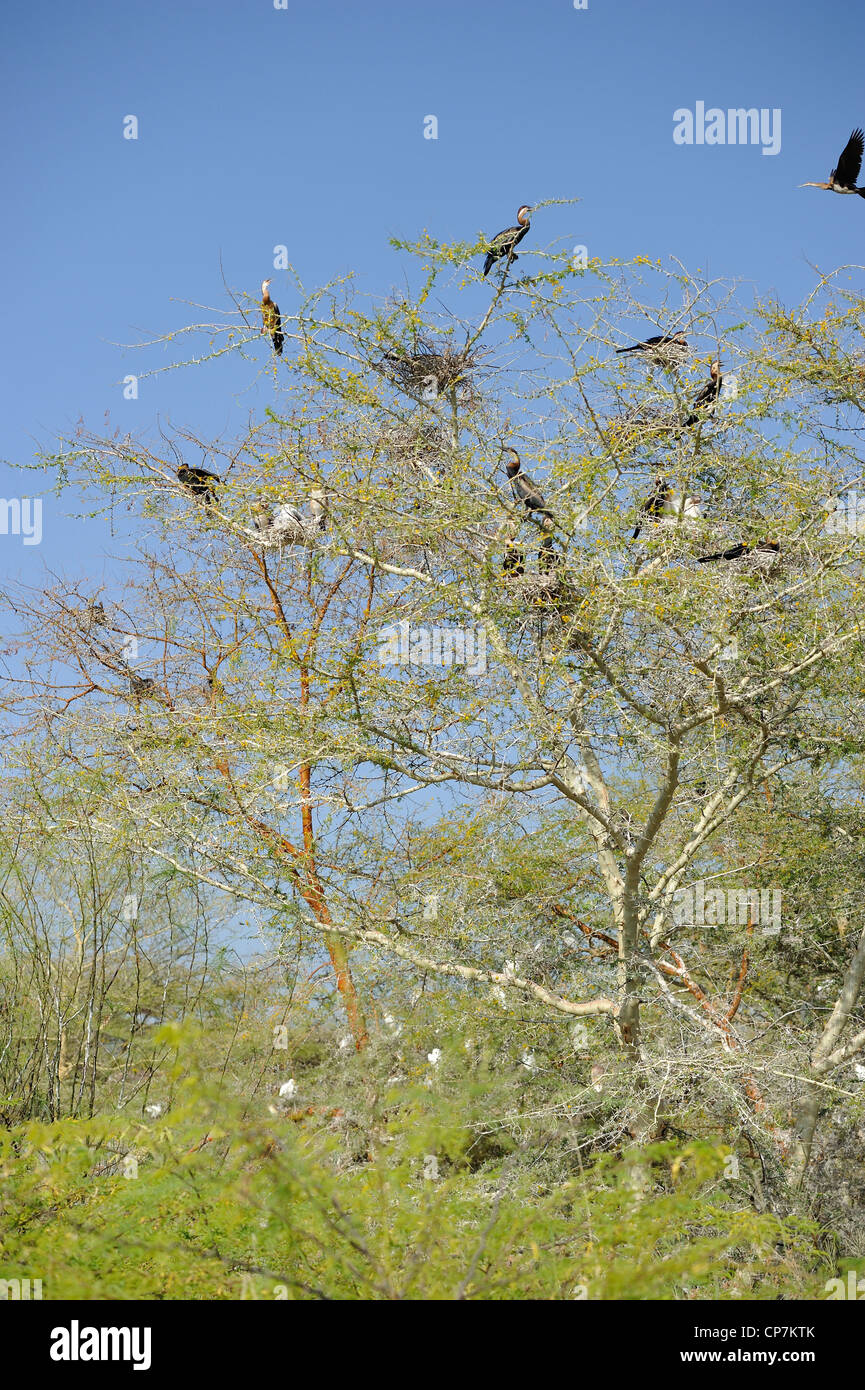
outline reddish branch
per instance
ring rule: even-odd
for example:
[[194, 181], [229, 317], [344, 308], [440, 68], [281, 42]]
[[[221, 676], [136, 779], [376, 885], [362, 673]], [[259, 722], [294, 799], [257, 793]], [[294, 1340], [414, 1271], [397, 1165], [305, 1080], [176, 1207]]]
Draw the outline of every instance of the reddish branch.
[[[305, 761], [300, 768], [301, 822], [303, 849], [299, 849], [286, 837], [246, 811], [236, 793], [227, 763], [217, 759], [217, 765], [230, 784], [244, 819], [278, 855], [291, 860], [291, 872], [300, 893], [318, 923], [324, 930], [324, 938], [357, 1051], [362, 1050], [369, 1041], [367, 1027], [350, 969], [348, 948], [342, 937], [327, 930], [332, 924], [332, 918], [316, 865], [312, 808], [311, 765]], [[284, 636], [290, 653], [295, 655], [295, 644], [281, 600], [269, 574], [264, 556], [252, 552], [271, 598], [275, 616]], [[306, 657], [313, 647], [331, 599], [344, 575], [330, 586], [323, 602], [317, 610], [317, 620], [307, 646]], [[305, 711], [309, 703], [309, 670], [303, 658], [300, 667], [300, 708]]]
[[[332, 919], [318, 874], [313, 853], [311, 809], [308, 802], [308, 781], [306, 802], [302, 812], [304, 840], [304, 849], [297, 848], [287, 837], [247, 811], [236, 791], [228, 763], [219, 755], [214, 761], [221, 774], [227, 779], [242, 818], [280, 858], [289, 860], [289, 872], [300, 894], [324, 932], [324, 938], [357, 1050], [362, 1050], [369, 1041], [366, 1024], [356, 991], [348, 960], [348, 951], [342, 937], [329, 931]], [[303, 796], [304, 779], [302, 774], [301, 783]]]
[[[722, 1035], [725, 1046], [731, 1051], [738, 1050], [741, 1045], [731, 1025], [742, 998], [748, 966], [748, 950], [744, 950], [733, 1002], [726, 1013], [722, 1013], [690, 974], [682, 957], [667, 943], [661, 941], [661, 949], [672, 957], [673, 964], [660, 960], [656, 962], [657, 968], [666, 976], [685, 988], [697, 1001], [700, 1007]], [[618, 944], [614, 937], [587, 924], [562, 905], [553, 903], [552, 908], [557, 916], [563, 917], [575, 924], [589, 941], [599, 940], [609, 948], [608, 954], [618, 953]], [[744, 1088], [757, 1113], [763, 1108], [764, 1100], [752, 1077], [748, 1074], [744, 1079]], [[749, 916], [748, 935], [753, 933], [753, 924]]]

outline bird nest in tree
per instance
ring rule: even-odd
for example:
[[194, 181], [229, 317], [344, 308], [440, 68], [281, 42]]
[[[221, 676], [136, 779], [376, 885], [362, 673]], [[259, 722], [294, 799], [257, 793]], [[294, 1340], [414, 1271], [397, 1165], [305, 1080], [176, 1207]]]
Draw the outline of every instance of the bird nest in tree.
[[575, 585], [555, 574], [531, 571], [521, 574], [505, 575], [505, 583], [511, 594], [518, 595], [527, 624], [542, 619], [551, 631], [555, 628], [567, 638], [573, 638], [575, 646], [588, 636], [578, 619], [586, 616], [581, 612], [585, 596]]
[[508, 578], [509, 583], [518, 586], [519, 592], [525, 599], [537, 601], [541, 605], [566, 608], [573, 605], [574, 597], [569, 587], [556, 574], [528, 571]]
[[416, 423], [394, 423], [386, 428], [380, 437], [383, 446], [396, 468], [405, 465], [414, 473], [421, 472], [430, 478], [440, 477], [443, 468], [449, 441], [448, 435], [439, 425], [420, 425]]
[[754, 550], [743, 556], [733, 560], [717, 562], [711, 568], [718, 573], [719, 592], [732, 594], [747, 580], [756, 578], [773, 579], [783, 570], [785, 558], [777, 553]]
[[477, 355], [464, 349], [459, 351], [448, 345], [439, 345], [427, 340], [418, 340], [413, 351], [396, 351], [387, 353], [378, 364], [378, 369], [411, 394], [443, 394], [458, 386], [465, 385], [470, 375], [480, 365]]
[[608, 428], [620, 443], [626, 443], [631, 445], [644, 439], [650, 439], [661, 433], [667, 433], [677, 428], [680, 423], [670, 410], [643, 405], [628, 408], [618, 416], [610, 419]]
[[663, 346], [659, 346], [649, 350], [645, 354], [645, 358], [651, 364], [662, 368], [676, 370], [689, 361], [692, 355], [691, 349], [686, 345], [674, 341]]
[[382, 437], [388, 452], [394, 456], [405, 455], [435, 455], [447, 446], [447, 436], [439, 425], [421, 425], [414, 423], [400, 423], [387, 426], [383, 432]]

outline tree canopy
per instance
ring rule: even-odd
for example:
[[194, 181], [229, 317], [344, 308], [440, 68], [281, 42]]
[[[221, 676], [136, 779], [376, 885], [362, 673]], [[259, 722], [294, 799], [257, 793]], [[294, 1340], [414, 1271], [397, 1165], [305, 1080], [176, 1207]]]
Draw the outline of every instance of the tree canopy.
[[[7, 1125], [61, 1124], [68, 1181], [81, 1182], [96, 1160], [75, 1124], [118, 1104], [129, 1121], [120, 1147], [107, 1119], [101, 1141], [152, 1164], [156, 1207], [180, 1136], [215, 1192], [203, 1139], [230, 1154], [231, 1183], [271, 1219], [290, 1188], [310, 1217], [304, 1233], [253, 1257], [242, 1215], [231, 1235], [231, 1268], [305, 1298], [320, 1280], [332, 1296], [497, 1297], [627, 1297], [808, 1295], [845, 1259], [865, 1258], [849, 1209], [865, 1187], [855, 1136], [862, 1133], [865, 944], [861, 850], [863, 573], [857, 490], [862, 487], [865, 307], [850, 270], [819, 277], [805, 305], [788, 307], [674, 266], [604, 263], [562, 250], [537, 251], [543, 207], [516, 264], [502, 259], [479, 290], [481, 245], [395, 244], [407, 264], [403, 288], [376, 298], [348, 279], [308, 292], [293, 271], [277, 287], [285, 349], [272, 359], [250, 295], [239, 290], [169, 345], [175, 369], [203, 371], [228, 354], [240, 389], [253, 372], [272, 376], [272, 403], [236, 438], [203, 439], [184, 421], [144, 438], [79, 430], [47, 463], [80, 517], [119, 516], [125, 547], [115, 586], [97, 590], [86, 574], [8, 597], [21, 636], [7, 666], [4, 997], [27, 1014], [26, 1038], [5, 1006]], [[394, 1242], [429, 1241], [429, 1267], [413, 1295], [405, 1251], [388, 1250], [351, 1167], [369, 1165], [394, 1212]], [[173, 1102], [161, 1132], [136, 1133], [156, 1079]], [[301, 1277], [301, 1260], [334, 1222], [340, 1241], [328, 1261]], [[260, 953], [233, 964], [227, 948], [245, 921], [260, 933]], [[615, 350], [669, 332], [685, 334], [685, 349], [617, 354]], [[210, 1296], [222, 1296], [224, 1271], [189, 1258]], [[287, 1052], [300, 1076], [297, 1107], [279, 1094]], [[219, 480], [195, 491], [177, 471], [194, 465]], [[359, 1274], [352, 1264], [349, 1218], [365, 1231]], [[122, 1173], [104, 1219], [109, 1230], [124, 1210]], [[23, 1196], [38, 1207], [38, 1184], [17, 1172]], [[429, 1195], [419, 1235], [412, 1193]], [[535, 1183], [538, 1212], [520, 1216]], [[467, 1260], [458, 1229], [476, 1232]]]

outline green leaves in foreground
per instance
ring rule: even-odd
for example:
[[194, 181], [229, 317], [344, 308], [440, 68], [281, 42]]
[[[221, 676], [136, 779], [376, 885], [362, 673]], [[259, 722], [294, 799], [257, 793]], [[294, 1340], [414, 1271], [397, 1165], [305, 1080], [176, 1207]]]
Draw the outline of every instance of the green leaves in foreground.
[[460, 1096], [409, 1083], [388, 1091], [383, 1111], [316, 1106], [255, 1119], [193, 1076], [178, 1106], [151, 1124], [108, 1119], [25, 1126], [0, 1134], [0, 1278], [41, 1278], [46, 1299], [627, 1299], [815, 1297], [827, 1277], [805, 1224], [752, 1211], [724, 1178], [724, 1151], [710, 1144], [660, 1145], [603, 1156], [581, 1171], [578, 1152], [555, 1129], [539, 1144], [539, 1120], [527, 1125], [523, 1143], [477, 1146], [477, 1124], [467, 1124]]

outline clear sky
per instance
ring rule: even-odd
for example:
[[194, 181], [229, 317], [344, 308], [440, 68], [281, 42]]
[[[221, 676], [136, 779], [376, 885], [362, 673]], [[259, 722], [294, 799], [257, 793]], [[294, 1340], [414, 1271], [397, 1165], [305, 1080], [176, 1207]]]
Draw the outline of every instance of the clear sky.
[[[852, 128], [865, 122], [865, 10], [851, 0], [656, 0], [592, 0], [580, 11], [568, 0], [312, 0], [279, 10], [268, 0], [42, 0], [7, 7], [3, 19], [2, 291], [4, 364], [0, 384], [0, 457], [25, 462], [82, 418], [89, 427], [152, 432], [158, 413], [205, 435], [230, 430], [272, 398], [272, 379], [239, 361], [148, 379], [135, 402], [123, 400], [121, 378], [155, 358], [120, 348], [195, 317], [179, 300], [221, 303], [220, 251], [229, 283], [256, 292], [282, 242], [308, 286], [354, 268], [365, 290], [386, 292], [401, 279], [400, 257], [387, 243], [393, 235], [469, 240], [512, 223], [519, 202], [579, 196], [579, 207], [545, 209], [534, 221], [533, 240], [585, 244], [592, 257], [668, 256], [797, 301], [814, 283], [809, 261], [825, 269], [865, 261], [865, 201], [795, 188], [803, 179], [825, 180]], [[41, 547], [1, 536], [5, 574], [35, 582], [42, 567], [99, 574], [111, 543], [100, 523], [72, 522], [62, 501], [47, 501]], [[704, 106], [781, 108], [781, 153], [764, 156], [759, 146], [680, 146], [673, 142], [673, 111]], [[2, 497], [35, 493], [39, 479], [2, 468]], [[123, 139], [123, 117], [138, 117], [139, 140]], [[438, 117], [438, 140], [422, 138], [427, 115]], [[292, 308], [276, 274], [274, 292], [284, 311]]]

